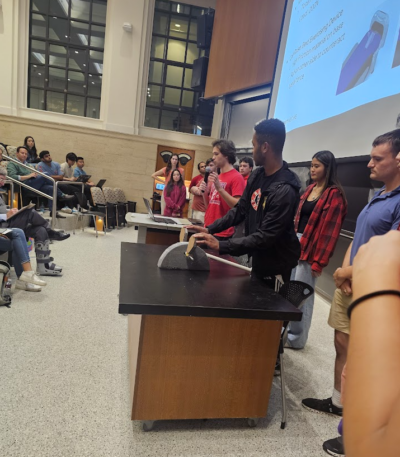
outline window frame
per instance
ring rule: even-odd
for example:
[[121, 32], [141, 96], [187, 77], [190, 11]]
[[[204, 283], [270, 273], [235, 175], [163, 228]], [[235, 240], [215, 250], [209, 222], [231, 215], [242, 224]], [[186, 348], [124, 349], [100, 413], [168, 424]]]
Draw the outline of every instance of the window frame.
[[[106, 21], [103, 23], [92, 20], [93, 6], [93, 0], [90, 1], [89, 20], [84, 20], [71, 17], [72, 1], [68, 1], [68, 17], [58, 16], [50, 12], [50, 0], [47, 5], [47, 12], [33, 10], [33, 0], [30, 0], [28, 8], [29, 33], [28, 38], [28, 56], [27, 63], [28, 67], [26, 88], [27, 92], [27, 109], [38, 109], [36, 108], [31, 108], [31, 89], [40, 90], [44, 92], [44, 108], [38, 108], [42, 111], [61, 114], [68, 114], [68, 95], [82, 97], [84, 100], [84, 106], [83, 115], [73, 115], [79, 117], [83, 117], [93, 119], [100, 119], [101, 102], [101, 96], [93, 95], [89, 95], [89, 78], [93, 75], [103, 77], [104, 72], [100, 73], [90, 71], [90, 51], [102, 52], [104, 64], [104, 47], [91, 46], [92, 36], [92, 26], [104, 27], [104, 42], [105, 44]], [[49, 37], [50, 29], [50, 18], [66, 20], [68, 24], [68, 39], [65, 41], [56, 40]], [[88, 26], [88, 30], [89, 42], [87, 46], [83, 45], [79, 45], [71, 42], [71, 31], [73, 24], [80, 23]], [[65, 67], [58, 65], [50, 64], [50, 45], [60, 46], [66, 48], [66, 63]], [[70, 90], [68, 86], [68, 72], [73, 71], [84, 75], [84, 94], [81, 92]], [[50, 87], [50, 70], [53, 69], [65, 70], [65, 89], [54, 88]], [[86, 53], [85, 64], [85, 70], [69, 68], [70, 54], [70, 50]], [[33, 14], [42, 14], [46, 21], [46, 37], [42, 37], [37, 35], [33, 35]], [[48, 92], [63, 94], [63, 112], [53, 111], [48, 109]], [[33, 41], [38, 41], [45, 44], [45, 60], [44, 64], [34, 62], [32, 58], [32, 49]], [[31, 83], [31, 70], [33, 65], [44, 66], [44, 86], [38, 86]], [[99, 110], [97, 118], [87, 117], [88, 105], [92, 99], [99, 101]], [[101, 91], [103, 87], [102, 82]]]

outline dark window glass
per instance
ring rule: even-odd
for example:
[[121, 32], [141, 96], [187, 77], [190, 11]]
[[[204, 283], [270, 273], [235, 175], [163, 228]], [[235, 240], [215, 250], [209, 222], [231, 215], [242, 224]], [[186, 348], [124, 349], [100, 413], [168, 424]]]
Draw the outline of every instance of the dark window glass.
[[[28, 107], [38, 109], [80, 116], [85, 116], [98, 119], [100, 115], [100, 106], [103, 66], [107, 0], [30, 0], [30, 41], [28, 87]], [[157, 76], [161, 83], [162, 76]], [[157, 68], [158, 73], [163, 71]]]

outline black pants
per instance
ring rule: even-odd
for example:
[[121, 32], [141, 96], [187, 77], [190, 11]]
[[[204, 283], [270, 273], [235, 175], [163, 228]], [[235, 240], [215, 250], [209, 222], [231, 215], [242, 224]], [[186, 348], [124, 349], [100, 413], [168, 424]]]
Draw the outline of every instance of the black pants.
[[9, 220], [5, 222], [5, 226], [9, 228], [19, 228], [23, 230], [27, 238], [34, 238], [35, 242], [43, 242], [49, 239], [48, 232], [51, 228], [49, 224], [35, 209], [31, 208], [24, 211], [16, 215]]
[[[60, 182], [58, 185], [59, 190], [63, 193], [67, 195], [75, 195], [75, 192], [80, 192], [81, 188], [78, 186], [73, 185], [69, 184], [66, 182]], [[75, 196], [74, 199], [68, 200], [65, 204], [70, 208], [72, 208], [77, 205], [77, 200]], [[59, 204], [63, 206], [63, 202]]]

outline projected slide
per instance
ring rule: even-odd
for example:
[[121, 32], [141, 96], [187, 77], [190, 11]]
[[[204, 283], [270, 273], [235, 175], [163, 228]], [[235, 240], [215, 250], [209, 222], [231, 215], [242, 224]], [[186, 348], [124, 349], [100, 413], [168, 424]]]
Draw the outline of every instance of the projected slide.
[[330, 118], [375, 101], [400, 93], [400, 0], [294, 0], [290, 20], [286, 43], [282, 61], [277, 73], [273, 90], [277, 91], [273, 116], [282, 119], [286, 124], [287, 132]]

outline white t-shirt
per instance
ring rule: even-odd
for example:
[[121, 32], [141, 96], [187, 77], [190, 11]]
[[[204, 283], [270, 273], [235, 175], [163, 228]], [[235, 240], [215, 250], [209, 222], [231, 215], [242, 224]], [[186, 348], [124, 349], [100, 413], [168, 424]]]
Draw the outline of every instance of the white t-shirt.
[[69, 166], [67, 162], [65, 162], [60, 165], [61, 171], [64, 177], [68, 178], [72, 178], [73, 176], [74, 168], [70, 166]]

